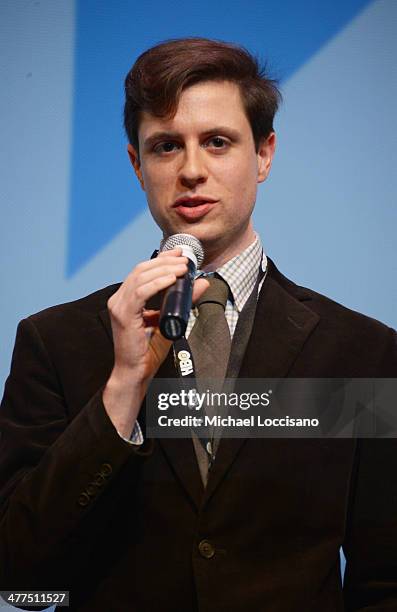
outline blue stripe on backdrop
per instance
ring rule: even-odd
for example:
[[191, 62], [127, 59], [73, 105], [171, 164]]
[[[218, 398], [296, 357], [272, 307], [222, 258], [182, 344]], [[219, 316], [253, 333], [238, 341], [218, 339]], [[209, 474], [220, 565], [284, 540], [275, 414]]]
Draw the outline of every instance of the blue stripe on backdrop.
[[143, 210], [145, 202], [130, 172], [122, 129], [123, 79], [135, 58], [147, 47], [167, 38], [186, 36], [205, 36], [236, 42], [270, 60], [270, 70], [274, 76], [282, 81], [289, 77], [370, 2], [366, 0], [346, 0], [317, 2], [313, 0], [285, 0], [273, 1], [253, 0], [248, 4], [241, 1], [219, 0], [215, 3], [206, 1], [189, 3], [178, 1], [171, 3], [150, 0], [140, 5], [126, 0], [78, 0], [77, 7], [75, 65], [75, 90], [73, 131], [71, 193], [68, 234], [67, 277], [72, 276]]

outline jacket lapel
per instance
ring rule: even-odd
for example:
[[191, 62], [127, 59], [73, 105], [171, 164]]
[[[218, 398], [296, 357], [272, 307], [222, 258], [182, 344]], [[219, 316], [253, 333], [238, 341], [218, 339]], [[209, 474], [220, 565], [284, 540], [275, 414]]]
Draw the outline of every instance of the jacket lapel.
[[[197, 509], [200, 507], [204, 490], [194, 449], [192, 438], [159, 438], [158, 443], [176, 476], [186, 490]], [[173, 352], [172, 348], [156, 375], [156, 378], [176, 378], [177, 376], [173, 360]]]

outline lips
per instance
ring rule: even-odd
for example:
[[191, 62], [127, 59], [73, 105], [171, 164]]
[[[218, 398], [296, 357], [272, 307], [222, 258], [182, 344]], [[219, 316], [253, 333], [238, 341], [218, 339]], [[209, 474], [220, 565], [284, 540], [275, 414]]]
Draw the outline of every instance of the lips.
[[177, 199], [173, 206], [180, 217], [181, 216], [184, 220], [192, 222], [202, 218], [217, 204], [217, 200], [204, 196], [193, 196], [191, 197], [188, 196]]
[[204, 196], [186, 196], [177, 199], [174, 204], [174, 207], [182, 206], [191, 208], [192, 207], [198, 206], [209, 203], [214, 203], [217, 201], [212, 198]]

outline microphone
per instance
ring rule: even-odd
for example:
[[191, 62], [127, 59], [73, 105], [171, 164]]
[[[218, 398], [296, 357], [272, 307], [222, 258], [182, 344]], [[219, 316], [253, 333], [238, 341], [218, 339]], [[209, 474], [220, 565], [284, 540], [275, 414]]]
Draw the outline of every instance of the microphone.
[[176, 247], [182, 247], [182, 255], [188, 258], [188, 270], [184, 276], [177, 278], [176, 282], [165, 291], [160, 314], [159, 328], [163, 336], [168, 339], [173, 341], [182, 337], [186, 330], [192, 302], [192, 289], [196, 271], [201, 265], [204, 259], [204, 251], [201, 242], [195, 237], [189, 234], [182, 233], [173, 235], [161, 241], [160, 246], [160, 251], [172, 250]]

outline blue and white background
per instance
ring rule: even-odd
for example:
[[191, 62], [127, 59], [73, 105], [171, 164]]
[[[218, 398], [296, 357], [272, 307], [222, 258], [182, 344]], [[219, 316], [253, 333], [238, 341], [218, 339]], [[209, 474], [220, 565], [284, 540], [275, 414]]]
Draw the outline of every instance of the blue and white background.
[[259, 188], [254, 222], [269, 255], [288, 277], [397, 328], [397, 148], [396, 125], [397, 75], [397, 0], [263, 0], [173, 1], [147, 0], [139, 4], [130, 0], [0, 0], [0, 121], [1, 127], [0, 172], [1, 221], [0, 393], [7, 374], [18, 320], [49, 305], [77, 298], [124, 278], [137, 262], [150, 256], [161, 235], [146, 210], [144, 195], [130, 169], [122, 126], [123, 78], [139, 53], [163, 39], [184, 36], [207, 36], [240, 43], [269, 62], [271, 73], [280, 79], [284, 100], [275, 124], [279, 145], [269, 180]]

